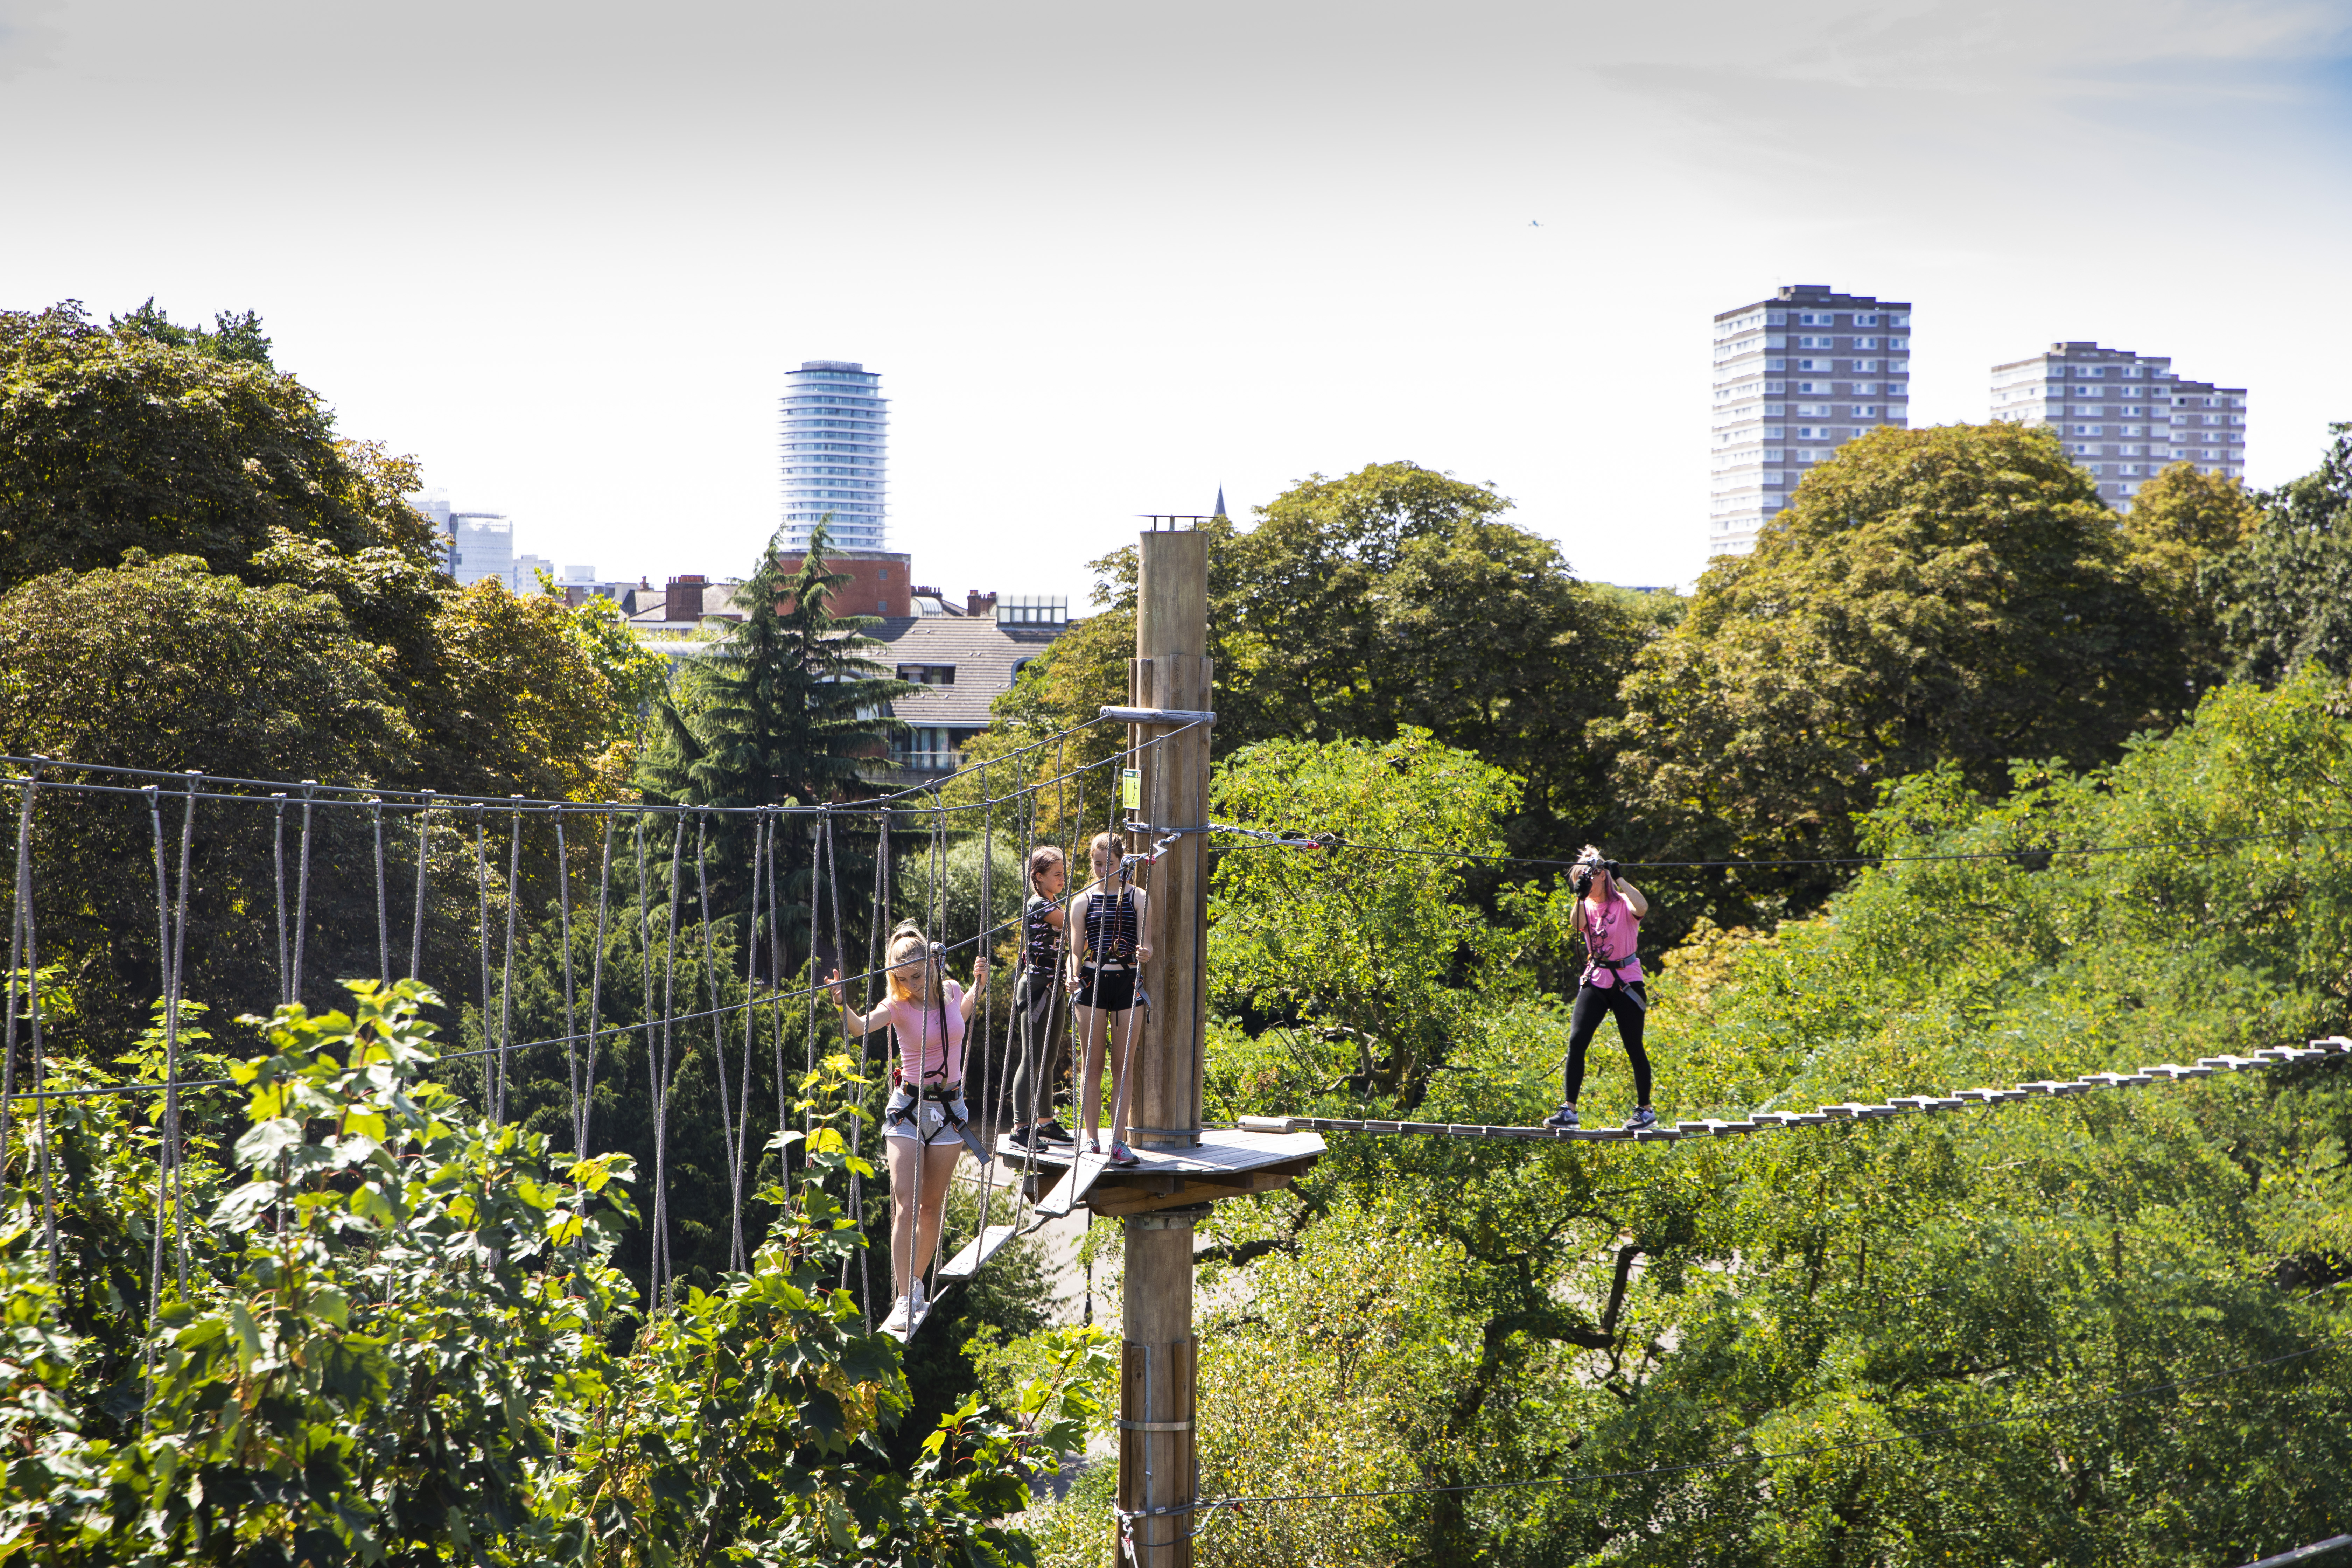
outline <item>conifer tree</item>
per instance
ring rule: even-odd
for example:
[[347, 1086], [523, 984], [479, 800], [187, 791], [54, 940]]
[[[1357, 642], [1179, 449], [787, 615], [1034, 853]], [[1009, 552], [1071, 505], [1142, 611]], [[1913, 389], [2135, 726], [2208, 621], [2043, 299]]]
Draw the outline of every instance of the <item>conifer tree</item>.
[[[796, 572], [788, 572], [779, 538], [772, 538], [740, 592], [745, 615], [705, 658], [689, 664], [656, 708], [657, 737], [645, 765], [643, 782], [649, 799], [727, 807], [837, 803], [875, 794], [867, 776], [904, 725], [887, 714], [888, 702], [915, 688], [890, 677], [871, 653], [884, 645], [866, 635], [880, 618], [833, 612], [834, 595], [850, 577], [827, 567], [828, 531], [820, 523]], [[749, 818], [727, 816], [710, 821], [709, 863], [714, 916], [751, 908], [755, 832]], [[789, 909], [803, 911], [786, 930], [804, 927], [812, 840], [803, 829], [782, 834], [776, 857]], [[844, 841], [845, 823], [834, 835], [846, 864], [854, 847]]]

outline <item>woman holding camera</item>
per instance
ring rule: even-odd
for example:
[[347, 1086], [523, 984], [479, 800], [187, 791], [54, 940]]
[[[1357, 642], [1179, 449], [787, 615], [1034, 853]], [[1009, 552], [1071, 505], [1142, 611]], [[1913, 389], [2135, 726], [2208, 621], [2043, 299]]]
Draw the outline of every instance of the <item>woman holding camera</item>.
[[1656, 1119], [1651, 1105], [1652, 1072], [1643, 1044], [1647, 999], [1636, 949], [1640, 923], [1648, 911], [1647, 899], [1636, 889], [1617, 878], [1618, 863], [1605, 858], [1596, 847], [1585, 846], [1571, 873], [1571, 885], [1579, 896], [1573, 926], [1589, 953], [1570, 1016], [1570, 1036], [1564, 1070], [1562, 1106], [1543, 1125], [1570, 1130], [1580, 1126], [1577, 1101], [1584, 1075], [1586, 1048], [1604, 1016], [1614, 1014], [1633, 1072], [1639, 1106], [1624, 1125], [1633, 1131], [1654, 1126]]

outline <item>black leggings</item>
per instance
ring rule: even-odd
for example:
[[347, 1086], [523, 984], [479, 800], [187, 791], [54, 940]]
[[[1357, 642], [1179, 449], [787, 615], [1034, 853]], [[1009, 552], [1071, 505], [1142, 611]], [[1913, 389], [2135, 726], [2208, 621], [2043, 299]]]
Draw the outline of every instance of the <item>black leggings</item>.
[[1067, 1064], [1068, 1047], [1066, 1012], [1057, 966], [1024, 970], [1018, 989], [1013, 1027], [1023, 1042], [1011, 1089], [1015, 1125], [1028, 1125], [1034, 1114], [1038, 1121], [1054, 1117], [1056, 1089]]
[[1577, 1101], [1585, 1072], [1585, 1050], [1604, 1016], [1613, 1012], [1633, 1070], [1639, 1105], [1648, 1105], [1651, 1100], [1652, 1070], [1643, 1046], [1645, 1009], [1627, 994], [1623, 984], [1604, 988], [1587, 984], [1580, 987], [1571, 1014], [1569, 1052], [1565, 1062], [1563, 1100], [1570, 1103]]

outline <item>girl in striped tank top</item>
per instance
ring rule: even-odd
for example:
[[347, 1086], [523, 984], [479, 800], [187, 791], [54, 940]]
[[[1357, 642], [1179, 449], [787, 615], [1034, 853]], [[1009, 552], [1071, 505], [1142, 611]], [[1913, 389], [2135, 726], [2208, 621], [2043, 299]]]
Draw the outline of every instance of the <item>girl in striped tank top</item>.
[[1109, 833], [1097, 834], [1088, 848], [1094, 880], [1073, 902], [1064, 929], [1069, 933], [1070, 973], [1083, 1072], [1084, 1152], [1100, 1152], [1102, 1073], [1115, 1036], [1118, 1054], [1110, 1068], [1116, 1079], [1109, 1150], [1112, 1164], [1125, 1166], [1139, 1163], [1124, 1143], [1136, 1017], [1134, 1009], [1139, 967], [1151, 956], [1148, 894], [1130, 881], [1118, 840]]

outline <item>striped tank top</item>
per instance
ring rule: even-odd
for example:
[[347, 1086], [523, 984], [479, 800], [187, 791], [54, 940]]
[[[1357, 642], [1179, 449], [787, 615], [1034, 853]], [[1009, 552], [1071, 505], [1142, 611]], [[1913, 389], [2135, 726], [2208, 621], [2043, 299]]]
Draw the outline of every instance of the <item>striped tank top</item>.
[[1089, 967], [1132, 968], [1139, 930], [1139, 919], [1133, 890], [1123, 888], [1114, 900], [1097, 889], [1089, 900], [1085, 923]]

